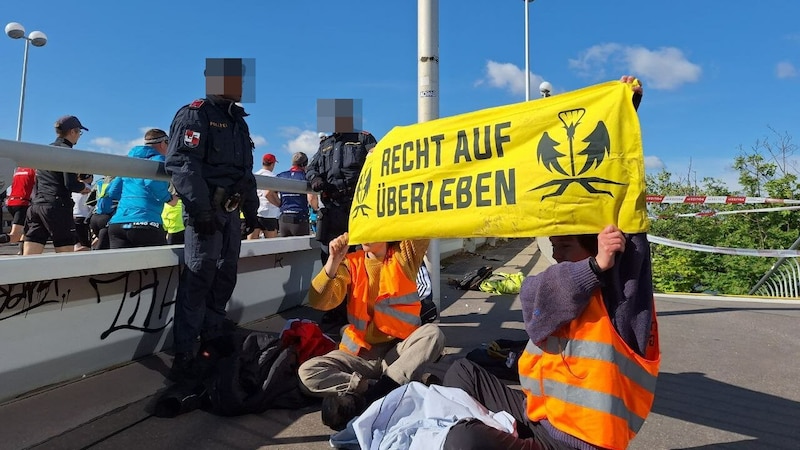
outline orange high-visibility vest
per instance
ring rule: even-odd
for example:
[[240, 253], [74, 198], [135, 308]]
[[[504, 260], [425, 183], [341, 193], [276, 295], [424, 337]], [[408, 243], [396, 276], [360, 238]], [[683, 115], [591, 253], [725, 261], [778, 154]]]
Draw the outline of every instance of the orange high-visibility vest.
[[588, 305], [580, 316], [537, 345], [529, 341], [519, 360], [519, 370], [521, 385], [527, 397], [526, 411], [529, 418], [535, 422], [546, 419], [557, 429], [593, 445], [609, 449], [625, 449], [643, 424], [652, 407], [660, 360], [660, 353], [655, 308], [652, 315], [651, 336], [643, 357], [630, 348], [617, 333], [606, 311], [601, 292], [598, 288], [592, 295]]
[[367, 274], [364, 251], [360, 250], [346, 255], [351, 277], [347, 310], [350, 324], [343, 333], [339, 349], [358, 355], [360, 350], [372, 348], [365, 338], [368, 325], [372, 322], [377, 329], [388, 335], [402, 339], [406, 338], [421, 325], [420, 315], [421, 305], [415, 280], [408, 279], [391, 250], [386, 255], [380, 273], [380, 285], [377, 298], [369, 298], [369, 282]]

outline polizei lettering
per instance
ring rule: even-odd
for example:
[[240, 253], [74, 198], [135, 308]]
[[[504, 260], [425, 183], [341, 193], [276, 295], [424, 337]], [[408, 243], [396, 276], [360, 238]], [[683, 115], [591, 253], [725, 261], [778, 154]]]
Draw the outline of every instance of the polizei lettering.
[[379, 183], [377, 189], [377, 217], [386, 217], [436, 211], [516, 204], [515, 169], [509, 168], [492, 172], [483, 172], [473, 175], [443, 179], [440, 185], [435, 185], [432, 181], [411, 183], [388, 186], [384, 183]]

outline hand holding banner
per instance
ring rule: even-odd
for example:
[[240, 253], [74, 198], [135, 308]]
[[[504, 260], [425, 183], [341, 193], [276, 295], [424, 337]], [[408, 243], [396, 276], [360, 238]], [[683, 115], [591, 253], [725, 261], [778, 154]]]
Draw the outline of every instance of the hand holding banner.
[[627, 233], [644, 232], [648, 226], [645, 204], [644, 163], [638, 117], [631, 101], [631, 84], [613, 81], [542, 99], [483, 110], [408, 126], [393, 128], [377, 145], [362, 169], [350, 214], [350, 242], [354, 243], [426, 238], [515, 237], [597, 233], [609, 224], [616, 224]]

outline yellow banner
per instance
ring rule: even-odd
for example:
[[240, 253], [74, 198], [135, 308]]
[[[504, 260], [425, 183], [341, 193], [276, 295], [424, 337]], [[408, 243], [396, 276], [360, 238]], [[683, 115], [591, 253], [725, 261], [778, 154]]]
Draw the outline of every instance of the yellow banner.
[[421, 238], [524, 237], [595, 233], [608, 224], [615, 224], [628, 233], [647, 231], [644, 165], [639, 121], [632, 104], [631, 86], [616, 80], [571, 92], [526, 102], [483, 110], [413, 125], [393, 128], [377, 145], [362, 169], [351, 210], [349, 227], [351, 243], [376, 242]]

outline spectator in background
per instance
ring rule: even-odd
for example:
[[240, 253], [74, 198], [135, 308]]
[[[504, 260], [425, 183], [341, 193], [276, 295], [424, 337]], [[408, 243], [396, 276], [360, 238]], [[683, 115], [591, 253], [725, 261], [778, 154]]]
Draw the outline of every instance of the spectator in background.
[[73, 217], [75, 226], [77, 242], [74, 247], [75, 251], [87, 251], [91, 250], [91, 242], [89, 222], [89, 218], [91, 214], [91, 207], [86, 203], [93, 186], [93, 175], [89, 174], [79, 174], [78, 178], [85, 184], [89, 192], [72, 193], [73, 207]]
[[[169, 192], [169, 182], [137, 178], [117, 177], [112, 182], [108, 190], [108, 197], [119, 199], [117, 210], [108, 223], [111, 249], [162, 245], [166, 244], [166, 236], [161, 217], [165, 203], [176, 205], [178, 197]], [[145, 135], [145, 145], [132, 148], [128, 153], [129, 157], [153, 160], [163, 162], [167, 151], [169, 139], [165, 131], [158, 129], [149, 129]]]
[[[41, 254], [48, 239], [52, 238], [54, 248], [56, 252], [73, 252], [76, 241], [74, 222], [72, 212], [73, 202], [71, 192], [90, 192], [85, 184], [79, 180], [76, 173], [36, 169], [35, 193], [26, 215], [25, 233], [23, 255]], [[75, 116], [63, 116], [55, 122], [56, 140], [50, 145], [70, 148], [77, 144], [84, 130], [88, 131]]]
[[0, 234], [0, 244], [18, 242], [22, 239], [27, 211], [30, 205], [35, 181], [35, 169], [22, 167], [17, 167], [14, 173], [10, 193], [6, 199], [7, 210], [12, 217], [11, 231], [7, 234]]
[[[318, 209], [317, 194], [305, 194], [280, 192], [280, 196], [277, 191], [267, 190], [265, 195], [272, 204], [280, 207], [279, 232], [280, 237], [309, 235], [309, 205], [314, 209]], [[279, 173], [276, 177], [306, 181], [305, 170], [309, 160], [304, 152], [295, 152], [292, 158], [292, 166], [290, 170]]]
[[[257, 190], [260, 203], [258, 211], [258, 217], [259, 227], [246, 237], [249, 239], [259, 239], [263, 233], [265, 238], [278, 237], [279, 225], [280, 208], [272, 204], [266, 197], [266, 190]], [[273, 154], [267, 153], [262, 157], [262, 168], [254, 173], [258, 175], [274, 177], [273, 171], [277, 162], [276, 158]]]
[[[164, 204], [164, 208], [162, 212], [162, 219], [164, 228], [167, 234], [166, 240], [168, 245], [184, 245], [184, 239], [185, 226], [183, 216], [183, 204], [179, 197], [177, 201], [174, 205], [169, 203]], [[178, 196], [173, 186], [170, 182], [169, 190], [174, 196]]]
[[101, 250], [110, 248], [110, 244], [107, 225], [117, 208], [118, 201], [111, 198], [107, 195], [108, 187], [115, 177], [113, 176], [106, 176], [97, 182], [94, 187], [95, 194], [94, 205], [94, 210], [90, 218], [89, 223], [90, 229], [95, 238], [92, 247], [94, 249]]

